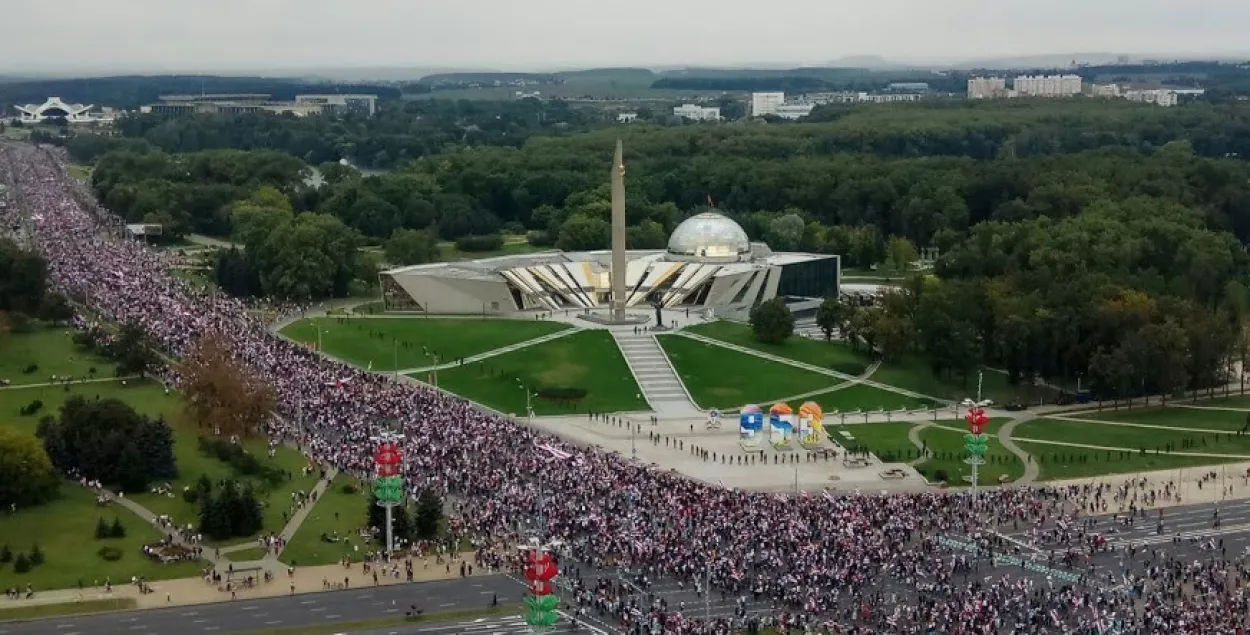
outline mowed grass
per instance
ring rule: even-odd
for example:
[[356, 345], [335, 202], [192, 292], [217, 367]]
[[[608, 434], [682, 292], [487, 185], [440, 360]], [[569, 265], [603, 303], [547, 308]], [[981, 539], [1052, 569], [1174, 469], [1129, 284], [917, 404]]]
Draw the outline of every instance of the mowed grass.
[[1143, 454], [1136, 452], [1123, 453], [1115, 451], [1105, 451], [1083, 448], [1059, 446], [1016, 439], [1019, 446], [1033, 456], [1040, 470], [1039, 480], [1058, 480], [1097, 477], [1118, 474], [1165, 470], [1177, 470], [1241, 462], [1246, 459], [1223, 459], [1211, 457], [1197, 457], [1163, 453], [1157, 454], [1152, 451]]
[[886, 460], [893, 460], [884, 458], [905, 456], [908, 450], [915, 450], [909, 439], [909, 430], [917, 424], [913, 422], [888, 422], [846, 425], [830, 425], [826, 417], [825, 431], [828, 437], [849, 450], [864, 449]]
[[[930, 427], [920, 432], [920, 439], [933, 455], [915, 467], [931, 480], [936, 480], [938, 469], [947, 474], [946, 482], [953, 486], [971, 485], [972, 467], [965, 462], [964, 436], [967, 432], [966, 425], [962, 420], [954, 421], [938, 421], [938, 426]], [[1003, 476], [1010, 480], [1017, 480], [1024, 473], [1024, 464], [1013, 454], [1003, 448], [997, 437], [998, 431], [1007, 419], [991, 419], [984, 432], [989, 436], [985, 463], [978, 468], [978, 484], [983, 485], [996, 485], [1002, 481]]]
[[510, 255], [522, 255], [555, 250], [551, 247], [539, 247], [528, 244], [525, 236], [504, 236], [504, 243], [501, 249], [492, 251], [478, 252], [463, 252], [457, 249], [454, 242], [442, 242], [438, 244], [439, 254], [439, 260], [446, 261], [472, 260]]
[[[309, 566], [335, 564], [347, 557], [355, 561], [361, 560], [372, 548], [358, 537], [358, 531], [367, 525], [367, 507], [371, 500], [367, 485], [348, 475], [340, 474], [320, 497], [298, 530], [280, 554], [281, 561], [294, 566]], [[339, 542], [322, 541], [323, 536], [338, 536]], [[343, 491], [344, 486], [351, 486], [355, 493], [347, 493]]]
[[1245, 428], [1250, 421], [1250, 412], [1240, 412], [1232, 410], [1207, 410], [1195, 408], [1173, 407], [1157, 407], [1153, 408], [1124, 408], [1074, 413], [1070, 415], [1075, 418], [1105, 421], [1139, 423], [1166, 427], [1220, 430], [1235, 432]]
[[[1044, 418], [1030, 421], [1015, 428], [1014, 437], [1019, 440], [1036, 440], [1083, 444], [1105, 448], [1120, 448], [1133, 451], [1144, 450], [1153, 453], [1156, 449], [1166, 451], [1171, 443], [1171, 452], [1183, 452], [1242, 455], [1250, 460], [1250, 436], [1238, 436], [1232, 432], [1219, 434], [1130, 425], [1101, 424], [1097, 422]], [[1059, 448], [1051, 451], [1078, 452], [1082, 449], [1077, 447], [1053, 446]]]
[[281, 333], [294, 340], [317, 346], [319, 327], [323, 352], [363, 368], [371, 367], [379, 371], [392, 371], [437, 365], [439, 359], [445, 363], [568, 329], [568, 324], [550, 321], [464, 318], [352, 317], [317, 317], [300, 320], [282, 329]]
[[[959, 375], [935, 375], [925, 361], [918, 358], [907, 358], [881, 365], [872, 375], [872, 380], [935, 398], [955, 401], [977, 397], [978, 374], [974, 371], [965, 378]], [[1000, 404], [1005, 404], [1019, 399], [1027, 401], [1035, 400], [1037, 396], [1049, 393], [1048, 389], [1024, 386], [1010, 387], [1006, 374], [986, 369], [981, 376], [981, 394], [983, 399], [990, 399]]]
[[[0, 565], [0, 588], [24, 588], [28, 582], [36, 591], [83, 586], [98, 586], [109, 580], [116, 585], [128, 584], [132, 576], [141, 576], [150, 580], [179, 578], [198, 575], [203, 565], [195, 562], [163, 564], [151, 560], [142, 553], [142, 545], [158, 542], [162, 536], [156, 529], [119, 505], [97, 506], [95, 494], [67, 480], [60, 489], [60, 496], [52, 502], [13, 513], [0, 512], [0, 545], [8, 545], [14, 553], [29, 553], [36, 541], [45, 555], [46, 561], [25, 574], [15, 574], [12, 563]], [[99, 517], [110, 523], [117, 517], [126, 530], [126, 537], [118, 539], [96, 540], [94, 532]], [[122, 557], [114, 562], [106, 561], [97, 554], [104, 545], [122, 550]], [[0, 620], [6, 615], [0, 611]]]
[[[0, 334], [0, 379], [7, 379], [12, 386], [35, 384], [49, 382], [52, 376], [60, 377], [91, 378], [90, 369], [96, 368], [95, 378], [113, 377], [112, 365], [109, 361], [89, 353], [80, 352], [72, 341], [72, 330], [67, 328], [40, 328], [30, 333]], [[22, 372], [33, 364], [39, 368], [30, 373]]]
[[836, 385], [842, 382], [837, 378], [803, 370], [798, 368], [678, 335], [664, 335], [656, 337], [690, 395], [701, 408], [737, 409], [748, 404], [769, 404], [774, 401]]
[[[439, 387], [505, 413], [524, 415], [526, 411], [526, 384], [532, 392], [554, 387], [579, 388], [587, 391], [584, 399], [571, 403], [553, 402], [535, 396], [530, 400], [537, 415], [648, 410], [648, 406], [616, 343], [608, 332], [601, 330], [586, 330], [550, 341], [509, 352], [477, 362], [439, 371], [436, 376]], [[430, 379], [428, 372], [412, 375], [423, 382]]]
[[856, 352], [842, 342], [828, 342], [822, 339], [809, 339], [797, 336], [792, 336], [780, 344], [771, 344], [757, 341], [749, 324], [721, 320], [714, 322], [687, 327], [685, 331], [775, 355], [852, 375], [859, 375], [871, 363], [867, 356]]
[[855, 384], [809, 397], [801, 401], [813, 401], [820, 404], [826, 415], [837, 412], [874, 411], [883, 408], [888, 411], [894, 411], [903, 408], [910, 410], [929, 407], [932, 402], [911, 397], [872, 386], [861, 384]]
[[[127, 496], [156, 513], [169, 515], [179, 524], [198, 524], [198, 505], [186, 502], [181, 496], [182, 488], [193, 485], [203, 475], [215, 482], [228, 478], [237, 478], [231, 467], [213, 457], [202, 454], [198, 449], [198, 438], [203, 433], [186, 417], [180, 396], [172, 391], [167, 394], [161, 384], [151, 381], [127, 380], [124, 384], [120, 382], [74, 384], [67, 390], [63, 387], [40, 387], [0, 390], [0, 425], [34, 435], [38, 420], [46, 416], [56, 416], [64, 402], [77, 395], [89, 400], [116, 398], [128, 404], [141, 414], [164, 417], [173, 430], [175, 457], [180, 476], [171, 483], [172, 493], [126, 492]], [[264, 505], [264, 531], [280, 530], [284, 524], [282, 514], [290, 508], [291, 492], [299, 490], [308, 491], [315, 485], [317, 474], [302, 477], [301, 469], [307, 462], [298, 451], [284, 446], [277, 447], [274, 458], [266, 458], [267, 442], [263, 438], [244, 440], [244, 446], [263, 461], [289, 472], [293, 478], [271, 489], [263, 488], [256, 482], [258, 495]], [[19, 416], [19, 409], [37, 398], [44, 403], [43, 408], [29, 416]], [[152, 488], [162, 484], [153, 482]]]

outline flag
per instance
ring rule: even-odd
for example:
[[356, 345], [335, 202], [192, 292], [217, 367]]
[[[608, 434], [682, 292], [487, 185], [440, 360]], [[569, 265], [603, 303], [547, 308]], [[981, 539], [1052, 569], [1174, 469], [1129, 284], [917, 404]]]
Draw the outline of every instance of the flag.
[[367, 370], [370, 371], [372, 370], [372, 360], [370, 360], [367, 367]]
[[549, 444], [536, 444], [536, 447], [549, 453], [554, 458], [564, 460], [572, 457], [572, 454], [563, 450], [557, 448]]

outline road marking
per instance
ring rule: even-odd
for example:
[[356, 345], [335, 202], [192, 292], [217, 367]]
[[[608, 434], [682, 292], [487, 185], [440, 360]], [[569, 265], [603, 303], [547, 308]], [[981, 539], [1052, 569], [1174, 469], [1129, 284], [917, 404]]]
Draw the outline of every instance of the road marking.
[[483, 586], [480, 584], [471, 584], [471, 587], [474, 588], [479, 588]]
[[335, 614], [331, 614], [333, 615], [324, 615], [325, 619], [331, 619], [329, 620], [341, 618], [340, 617], [342, 616]]
[[189, 611], [191, 612], [186, 612], [179, 614], [182, 616], [194, 616], [198, 615], [198, 612], [194, 611]]
[[132, 625], [129, 630], [142, 630], [146, 629], [146, 626], [140, 625]]
[[205, 619], [199, 619], [191, 621], [194, 624], [198, 624], [207, 622], [207, 620]]
[[273, 625], [280, 624], [282, 620], [271, 620], [273, 621], [268, 621], [264, 623], [267, 625]]
[[309, 610], [312, 612], [317, 612], [324, 611], [327, 609], [324, 607], [316, 607]]
[[141, 618], [133, 617], [131, 618], [127, 618], [122, 620], [122, 621], [127, 622], [136, 622]]
[[446, 603], [442, 604], [439, 605], [440, 608], [456, 606], [454, 602], [450, 603]]
[[367, 599], [373, 597], [373, 593], [365, 593], [367, 594], [363, 594], [356, 596], [356, 599]]
[[258, 618], [263, 617], [269, 615], [266, 613], [256, 613], [258, 614], [254, 614], [254, 617]]
[[480, 594], [492, 594], [495, 592], [491, 591], [481, 591]]
[[246, 606], [240, 607], [240, 610], [256, 610], [260, 607], [252, 605], [254, 606]]
[[300, 601], [299, 604], [304, 605], [316, 604], [315, 603], [317, 602], [314, 600], [307, 600], [303, 601]]

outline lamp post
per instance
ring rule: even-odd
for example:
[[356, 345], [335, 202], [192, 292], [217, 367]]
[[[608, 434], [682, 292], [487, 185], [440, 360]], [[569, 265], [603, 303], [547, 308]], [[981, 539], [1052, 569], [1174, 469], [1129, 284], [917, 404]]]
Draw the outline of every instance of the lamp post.
[[531, 424], [533, 423], [534, 413], [531, 399], [534, 395], [530, 390], [527, 384], [520, 380], [518, 380], [518, 384], [523, 390], [525, 394], [525, 398], [526, 414]]

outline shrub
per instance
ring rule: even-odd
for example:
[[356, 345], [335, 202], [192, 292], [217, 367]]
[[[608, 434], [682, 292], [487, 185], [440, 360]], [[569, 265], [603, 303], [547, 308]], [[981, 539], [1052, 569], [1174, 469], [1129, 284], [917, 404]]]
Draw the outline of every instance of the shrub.
[[265, 465], [253, 455], [245, 450], [242, 446], [223, 440], [200, 437], [199, 442], [199, 449], [202, 453], [216, 458], [228, 464], [240, 475], [259, 478], [271, 486], [279, 484], [286, 480], [286, 473], [282, 470]]
[[120, 522], [119, 518], [115, 517], [113, 522], [109, 529], [110, 538], [124, 538], [126, 534], [125, 527]]
[[351, 483], [346, 483], [341, 486], [341, 491], [343, 494], [352, 495], [357, 494], [359, 491], [358, 487]]
[[18, 554], [14, 562], [14, 573], [21, 574], [27, 573], [31, 570], [31, 566], [30, 562], [25, 554]]
[[37, 542], [32, 545], [33, 546], [29, 555], [29, 560], [32, 567], [42, 565], [45, 561], [45, 556]]
[[39, 370], [38, 364], [32, 363], [23, 368], [21, 372], [24, 374], [33, 374]]
[[123, 556], [123, 552], [120, 548], [112, 546], [102, 546], [97, 552], [100, 557], [106, 561], [113, 562], [120, 560]]
[[457, 250], [464, 252], [480, 252], [497, 251], [503, 248], [503, 238], [497, 234], [490, 235], [472, 235], [464, 236], [456, 240], [455, 245]]
[[943, 469], [937, 469], [934, 473], [934, 477], [935, 481], [942, 482], [949, 482], [949, 476], [947, 472]]
[[106, 523], [102, 517], [99, 517], [94, 532], [94, 537], [97, 539], [103, 539], [111, 537], [111, 527]]
[[193, 504], [197, 503], [200, 498], [200, 491], [194, 487], [183, 491], [182, 496], [183, 500], [188, 503]]
[[546, 400], [560, 402], [576, 402], [586, 397], [588, 391], [583, 388], [573, 387], [550, 386], [552, 387], [542, 387], [536, 391], [538, 397]]
[[9, 545], [5, 544], [0, 547], [0, 564], [9, 563], [13, 561], [14, 555]]

